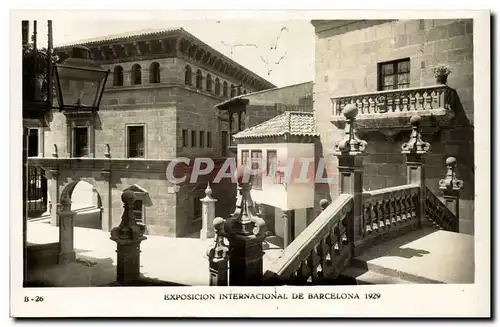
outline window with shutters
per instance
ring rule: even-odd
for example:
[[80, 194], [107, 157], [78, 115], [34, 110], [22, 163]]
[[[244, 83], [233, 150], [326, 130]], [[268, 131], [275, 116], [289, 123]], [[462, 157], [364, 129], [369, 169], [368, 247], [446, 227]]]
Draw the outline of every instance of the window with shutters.
[[410, 83], [410, 58], [403, 59], [389, 62], [379, 63], [378, 66], [378, 74], [379, 78], [378, 89], [380, 91], [398, 89], [408, 88]]
[[136, 125], [132, 126], [127, 126], [127, 158], [145, 158], [145, 129], [144, 125]]

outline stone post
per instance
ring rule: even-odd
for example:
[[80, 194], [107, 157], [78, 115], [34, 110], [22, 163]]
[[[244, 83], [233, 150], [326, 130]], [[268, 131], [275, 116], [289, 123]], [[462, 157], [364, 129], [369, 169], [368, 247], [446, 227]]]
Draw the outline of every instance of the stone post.
[[[446, 206], [456, 217], [458, 223], [459, 217], [459, 193], [463, 186], [463, 181], [458, 179], [456, 175], [457, 161], [454, 157], [450, 157], [446, 159], [447, 171], [446, 178], [439, 180], [439, 187], [443, 192], [444, 203]], [[460, 230], [457, 222], [456, 233]]]
[[430, 144], [422, 140], [420, 128], [421, 117], [417, 115], [411, 117], [410, 122], [412, 126], [412, 131], [410, 135], [410, 140], [407, 142], [402, 144], [402, 154], [406, 154], [407, 178], [407, 184], [414, 184], [420, 186], [418, 213], [417, 215], [419, 228], [421, 228], [425, 217], [425, 201], [426, 197], [425, 174], [425, 161], [423, 155], [429, 152], [431, 148]]
[[240, 196], [236, 205], [235, 212], [225, 221], [224, 228], [229, 244], [230, 267], [229, 278], [229, 284], [232, 286], [257, 286], [262, 283], [263, 271], [263, 241], [266, 236], [265, 221], [258, 214], [250, 194], [251, 182], [244, 181], [244, 173], [238, 177]]
[[334, 154], [338, 159], [338, 163], [339, 183], [340, 193], [353, 194], [353, 218], [348, 221], [347, 232], [347, 236], [351, 247], [352, 255], [356, 254], [355, 249], [361, 245], [362, 241], [363, 219], [363, 157], [367, 142], [358, 138], [355, 134], [355, 118], [358, 113], [358, 108], [353, 104], [347, 104], [344, 108], [342, 112], [346, 120], [344, 138], [336, 144]]
[[61, 199], [61, 203], [57, 207], [57, 212], [59, 223], [59, 253], [58, 264], [64, 264], [69, 263], [75, 261], [76, 257], [74, 249], [74, 218], [76, 214], [75, 212], [71, 211], [71, 199], [67, 196]]
[[283, 210], [282, 213], [282, 218], [284, 222], [284, 248], [285, 248], [291, 243], [292, 243], [295, 237], [295, 221], [294, 217], [293, 210]]
[[200, 232], [200, 238], [203, 240], [214, 237], [214, 230], [213, 221], [215, 217], [215, 204], [217, 200], [211, 197], [212, 191], [209, 183], [205, 191], [206, 196], [200, 200], [202, 203], [202, 228]]
[[121, 197], [124, 207], [124, 211], [120, 225], [111, 230], [111, 239], [117, 243], [117, 283], [124, 285], [131, 285], [139, 279], [140, 275], [140, 243], [147, 238], [144, 236], [145, 226], [136, 222], [133, 213], [133, 205], [136, 199], [135, 194], [131, 191], [124, 191]]
[[51, 225], [59, 226], [59, 219], [57, 211], [57, 207], [58, 203], [60, 190], [59, 191], [60, 186], [58, 177], [59, 173], [57, 169], [46, 169], [45, 172], [48, 184], [48, 191], [50, 195], [50, 207]]
[[228, 253], [229, 249], [227, 245], [225, 244], [224, 219], [220, 217], [218, 217], [213, 220], [213, 224], [215, 231], [216, 236], [214, 242], [207, 251], [209, 262], [210, 286], [228, 286]]

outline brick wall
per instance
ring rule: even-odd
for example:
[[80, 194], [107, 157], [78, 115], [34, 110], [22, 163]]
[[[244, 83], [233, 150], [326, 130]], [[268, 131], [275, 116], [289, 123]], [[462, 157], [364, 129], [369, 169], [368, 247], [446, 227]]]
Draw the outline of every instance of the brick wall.
[[[458, 176], [466, 183], [461, 194], [461, 232], [473, 233], [474, 180], [473, 105], [473, 49], [472, 20], [401, 20], [397, 21], [357, 21], [334, 28], [328, 28], [328, 23], [323, 24], [317, 31], [314, 97], [314, 106], [318, 130], [320, 134], [329, 173], [335, 173], [337, 169], [337, 159], [330, 154], [336, 142], [342, 137], [343, 131], [336, 128], [330, 121], [332, 106], [330, 98], [352, 94], [377, 91], [378, 75], [377, 69], [378, 63], [410, 57], [410, 88], [436, 84], [432, 69], [439, 64], [447, 64], [453, 72], [448, 79], [448, 85], [457, 90], [461, 106], [457, 109], [464, 112], [469, 122], [455, 120], [450, 127], [442, 129], [433, 135], [424, 134], [424, 140], [432, 144], [432, 153], [427, 156], [427, 185], [436, 195], [441, 196], [436, 184], [446, 174], [445, 159], [449, 156], [455, 156], [459, 164]], [[408, 140], [408, 131], [401, 133], [394, 138], [387, 138], [379, 133], [360, 133], [360, 137], [368, 142], [367, 153], [365, 160], [364, 188], [373, 189], [405, 184], [404, 157], [401, 153], [400, 144]], [[333, 174], [332, 199], [338, 195], [338, 181]]]

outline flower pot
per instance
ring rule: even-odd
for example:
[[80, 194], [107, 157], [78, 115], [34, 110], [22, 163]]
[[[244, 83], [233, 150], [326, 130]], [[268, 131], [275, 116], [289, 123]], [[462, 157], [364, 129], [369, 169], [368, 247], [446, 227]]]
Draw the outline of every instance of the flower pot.
[[440, 74], [442, 75], [435, 75], [436, 80], [437, 84], [446, 84], [447, 82], [448, 75]]

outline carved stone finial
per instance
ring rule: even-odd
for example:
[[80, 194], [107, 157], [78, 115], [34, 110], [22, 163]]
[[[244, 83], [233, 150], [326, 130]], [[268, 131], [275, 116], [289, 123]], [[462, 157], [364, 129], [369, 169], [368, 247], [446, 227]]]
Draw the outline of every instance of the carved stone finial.
[[353, 156], [363, 154], [365, 150], [367, 142], [358, 138], [354, 132], [355, 123], [355, 119], [358, 113], [358, 107], [354, 104], [347, 104], [344, 108], [342, 112], [346, 120], [345, 130], [344, 134], [344, 138], [338, 142], [335, 146], [335, 155], [349, 155]]
[[208, 198], [211, 198], [212, 192], [212, 190], [210, 186], [210, 182], [209, 184], [208, 182], [207, 187], [205, 190], [205, 193]]
[[126, 205], [130, 206], [133, 205], [136, 199], [136, 196], [134, 192], [132, 191], [126, 191], [122, 193], [121, 198], [121, 199], [125, 206]]
[[412, 131], [410, 136], [410, 140], [402, 145], [402, 154], [424, 154], [429, 152], [432, 146], [427, 142], [423, 141], [422, 138], [421, 132], [419, 128], [420, 127], [421, 117], [417, 115], [411, 117], [410, 122], [412, 126]]
[[457, 160], [453, 157], [450, 157], [446, 159], [447, 171], [447, 173], [445, 178], [440, 180], [439, 183], [439, 188], [443, 190], [454, 191], [458, 191], [462, 189], [463, 185], [463, 181], [458, 179], [456, 175]]
[[321, 210], [325, 210], [328, 206], [329, 205], [329, 201], [326, 199], [321, 199], [319, 203], [321, 208]]

